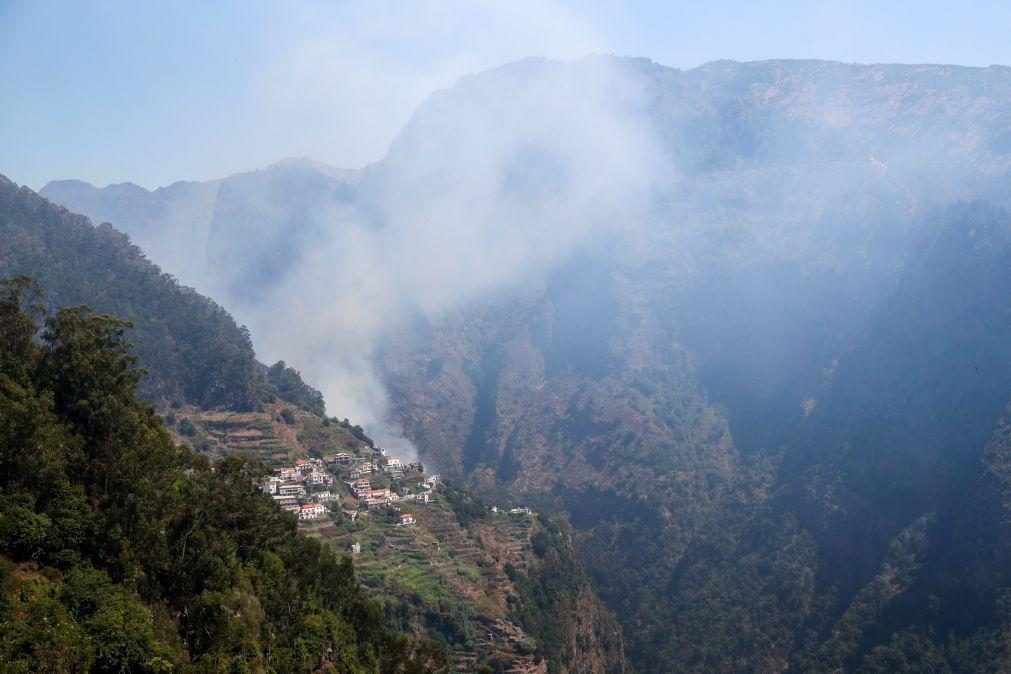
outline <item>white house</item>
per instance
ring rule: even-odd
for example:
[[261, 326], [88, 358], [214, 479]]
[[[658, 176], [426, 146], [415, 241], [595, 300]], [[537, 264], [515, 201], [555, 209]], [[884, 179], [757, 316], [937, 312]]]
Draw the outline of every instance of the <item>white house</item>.
[[416, 523], [415, 518], [410, 514], [401, 514], [398, 518], [397, 526], [403, 526], [412, 525]]
[[312, 502], [301, 506], [299, 513], [299, 520], [308, 520], [322, 518], [326, 513], [326, 508], [323, 504], [316, 502]]

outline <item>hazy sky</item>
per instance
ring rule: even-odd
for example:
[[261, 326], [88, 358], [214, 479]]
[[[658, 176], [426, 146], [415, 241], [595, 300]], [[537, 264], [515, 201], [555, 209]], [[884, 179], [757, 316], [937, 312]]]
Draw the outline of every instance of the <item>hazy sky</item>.
[[379, 158], [416, 105], [433, 90], [451, 85], [458, 76], [527, 56], [570, 58], [593, 52], [645, 56], [666, 65], [688, 68], [713, 59], [819, 58], [865, 62], [937, 62], [979, 66], [1011, 63], [1011, 2], [851, 1], [737, 2], [559, 2], [516, 0], [497, 2], [351, 0], [346, 2], [98, 2], [35, 0], [0, 0], [0, 173], [36, 189], [51, 179], [76, 177], [101, 185], [129, 180], [151, 188], [181, 179], [206, 179], [261, 166], [287, 156], [309, 156], [338, 166], [357, 167]]

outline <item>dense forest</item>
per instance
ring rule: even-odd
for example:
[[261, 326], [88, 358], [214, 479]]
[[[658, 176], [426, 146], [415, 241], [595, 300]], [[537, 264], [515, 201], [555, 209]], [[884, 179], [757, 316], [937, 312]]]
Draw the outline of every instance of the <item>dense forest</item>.
[[255, 407], [259, 402], [276, 396], [316, 413], [323, 414], [322, 396], [303, 383], [297, 372], [280, 362], [268, 370], [256, 362], [248, 331], [237, 324], [224, 309], [192, 289], [180, 286], [171, 276], [162, 273], [125, 235], [106, 224], [95, 227], [84, 217], [66, 211], [0, 175], [0, 238], [6, 243], [0, 251], [0, 276], [31, 275], [47, 292], [46, 301], [49, 308], [86, 304], [96, 311], [123, 317], [131, 322], [129, 337], [136, 345], [139, 365], [150, 370], [138, 385], [141, 396], [154, 403], [178, 404], [187, 403], [201, 407], [221, 406], [239, 409]]
[[127, 322], [77, 306], [46, 315], [39, 289], [23, 276], [4, 283], [0, 303], [0, 658], [9, 672], [240, 671], [428, 672], [444, 668], [444, 654], [433, 644], [408, 640], [385, 629], [380, 609], [364, 600], [350, 562], [297, 532], [295, 521], [253, 487], [261, 468], [234, 457], [214, 465], [172, 442], [151, 406], [134, 395], [141, 377], [125, 336]]

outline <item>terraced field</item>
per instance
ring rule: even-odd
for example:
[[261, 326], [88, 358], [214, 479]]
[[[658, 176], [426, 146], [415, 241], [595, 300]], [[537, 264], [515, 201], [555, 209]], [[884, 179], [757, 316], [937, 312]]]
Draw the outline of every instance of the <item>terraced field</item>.
[[190, 446], [212, 457], [236, 455], [271, 463], [335, 452], [360, 449], [365, 444], [345, 427], [284, 403], [265, 404], [261, 410], [249, 412], [218, 410], [209, 411], [188, 407], [163, 411], [166, 424], [176, 441]]
[[353, 542], [361, 544], [361, 553], [355, 556], [355, 565], [362, 584], [381, 600], [388, 617], [401, 628], [445, 641], [457, 671], [472, 672], [477, 663], [497, 663], [505, 672], [546, 672], [534, 654], [536, 643], [514, 620], [511, 609], [522, 599], [503, 567], [508, 563], [523, 569], [530, 549], [529, 536], [534, 525], [533, 518], [501, 515], [462, 527], [451, 507], [440, 494], [429, 504], [401, 504], [402, 512], [414, 514], [416, 525], [398, 526], [379, 510], [355, 522], [313, 523], [305, 529], [349, 554]]

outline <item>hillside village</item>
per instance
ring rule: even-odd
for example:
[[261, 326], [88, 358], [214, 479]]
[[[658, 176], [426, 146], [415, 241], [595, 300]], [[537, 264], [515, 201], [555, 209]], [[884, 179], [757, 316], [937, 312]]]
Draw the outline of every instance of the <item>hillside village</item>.
[[[447, 646], [455, 672], [471, 672], [481, 663], [511, 674], [545, 674], [537, 640], [521, 624], [518, 614], [530, 599], [532, 580], [525, 580], [541, 562], [531, 549], [531, 537], [543, 528], [531, 508], [494, 506], [471, 499], [426, 470], [422, 463], [404, 459], [376, 446], [347, 422], [325, 419], [276, 403], [256, 412], [174, 410], [169, 427], [182, 442], [204, 448], [209, 456], [242, 455], [267, 465], [271, 473], [256, 481], [255, 486], [298, 519], [300, 530], [355, 558], [356, 575], [372, 598], [382, 601], [388, 620], [409, 633], [438, 639]], [[180, 432], [187, 422], [195, 431]]]
[[[422, 463], [417, 461], [406, 462], [380, 448], [368, 448], [362, 453], [340, 452], [319, 458], [296, 459], [293, 464], [284, 465], [260, 481], [260, 489], [271, 496], [281, 509], [295, 514], [300, 521], [316, 520], [329, 517], [354, 521], [360, 516], [382, 509], [400, 513], [402, 502], [426, 504], [431, 501], [431, 492], [439, 481], [439, 475], [426, 475]], [[417, 523], [412, 513], [401, 513], [396, 520], [397, 526], [407, 526]]]

